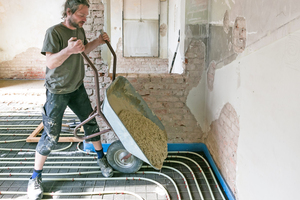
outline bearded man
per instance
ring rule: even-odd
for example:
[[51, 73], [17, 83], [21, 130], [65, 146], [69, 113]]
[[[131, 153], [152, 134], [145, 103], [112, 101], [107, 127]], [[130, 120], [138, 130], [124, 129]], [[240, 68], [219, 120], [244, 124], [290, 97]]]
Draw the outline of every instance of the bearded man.
[[[83, 27], [89, 12], [89, 2], [86, 0], [66, 0], [63, 13], [63, 22], [49, 28], [46, 33], [41, 53], [46, 56], [46, 74], [45, 78], [46, 96], [46, 102], [43, 108], [43, 118], [44, 130], [36, 148], [34, 170], [28, 184], [27, 194], [30, 199], [41, 199], [43, 195], [42, 178], [42, 170], [47, 157], [53, 149], [57, 143], [60, 135], [63, 115], [67, 106], [76, 114], [81, 121], [86, 120], [92, 112], [92, 108], [83, 83], [85, 71], [83, 58], [80, 53], [84, 52], [87, 54], [100, 45], [105, 43], [105, 40], [109, 41], [108, 35], [104, 33], [94, 40], [90, 42], [87, 41]], [[113, 171], [109, 165], [104, 154], [100, 139], [100, 135], [87, 140], [92, 142], [98, 156], [97, 162], [104, 177], [112, 177]], [[86, 136], [100, 131], [95, 118], [84, 125], [84, 130]]]

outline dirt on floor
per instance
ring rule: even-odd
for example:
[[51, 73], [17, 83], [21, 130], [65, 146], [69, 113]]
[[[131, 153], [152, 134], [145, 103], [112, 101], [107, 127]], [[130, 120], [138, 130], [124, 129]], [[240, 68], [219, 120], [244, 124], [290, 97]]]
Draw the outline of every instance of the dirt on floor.
[[45, 102], [46, 98], [45, 93], [46, 91], [44, 85], [44, 80], [0, 80], [0, 112], [5, 112], [34, 111], [39, 112], [41, 108]]

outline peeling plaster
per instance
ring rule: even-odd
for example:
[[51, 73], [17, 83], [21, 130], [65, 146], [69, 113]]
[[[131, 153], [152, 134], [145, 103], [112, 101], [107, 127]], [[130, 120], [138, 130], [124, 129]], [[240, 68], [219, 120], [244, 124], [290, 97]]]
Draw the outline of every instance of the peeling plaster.
[[225, 0], [226, 5], [229, 7], [230, 10], [231, 8], [230, 4], [228, 0]]
[[210, 91], [214, 90], [213, 89], [214, 79], [216, 66], [216, 62], [215, 61], [211, 61], [211, 63], [209, 65], [207, 72], [207, 86]]
[[187, 97], [186, 104], [189, 109], [194, 116], [197, 122], [200, 126], [203, 132], [207, 132], [209, 127], [208, 127], [206, 123], [205, 110], [205, 89], [204, 89], [206, 85], [205, 74], [205, 70], [204, 70], [201, 77], [202, 77], [197, 86], [191, 89]]
[[257, 30], [256, 32], [247, 32], [247, 35], [257, 34]]
[[223, 20], [218, 20], [220, 21], [215, 21], [209, 22], [209, 24], [217, 26], [223, 26]]
[[[239, 107], [240, 92], [239, 88], [240, 76], [238, 67], [238, 61], [233, 61], [236, 64], [224, 66], [221, 62], [216, 68], [215, 72], [214, 85], [214, 89], [211, 91], [207, 90], [206, 97], [206, 114], [209, 125], [215, 120], [219, 118], [222, 109], [226, 103], [230, 103], [236, 110], [239, 116], [240, 105]], [[220, 69], [220, 65], [222, 66]]]
[[229, 16], [228, 11], [227, 9], [224, 15], [223, 22], [223, 28], [225, 33], [228, 34], [229, 30], [229, 22], [230, 24], [229, 20]]
[[234, 27], [232, 29], [232, 37], [233, 49], [235, 53], [242, 53], [246, 47], [246, 22], [245, 18], [241, 17], [237, 17], [235, 21]]
[[160, 34], [162, 37], [166, 36], [167, 32], [167, 26], [164, 22], [160, 27]]

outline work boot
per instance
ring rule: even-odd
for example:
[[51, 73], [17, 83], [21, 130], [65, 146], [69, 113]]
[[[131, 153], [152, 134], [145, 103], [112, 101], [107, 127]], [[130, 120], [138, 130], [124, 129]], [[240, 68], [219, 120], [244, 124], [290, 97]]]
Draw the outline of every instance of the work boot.
[[27, 194], [29, 199], [36, 200], [40, 200], [43, 196], [43, 188], [41, 184], [42, 182], [42, 180], [40, 176], [38, 176], [34, 179], [30, 178], [29, 182], [28, 183]]
[[110, 165], [109, 165], [105, 156], [104, 155], [101, 159], [97, 159], [97, 163], [99, 166], [101, 170], [103, 176], [106, 177], [112, 177], [113, 175], [113, 170]]

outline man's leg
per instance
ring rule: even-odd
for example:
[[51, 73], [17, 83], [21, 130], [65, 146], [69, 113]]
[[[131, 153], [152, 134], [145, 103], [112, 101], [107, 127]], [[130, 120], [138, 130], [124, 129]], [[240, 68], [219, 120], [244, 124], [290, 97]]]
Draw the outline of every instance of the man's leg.
[[28, 183], [27, 194], [30, 199], [41, 199], [43, 195], [43, 188], [41, 184], [42, 182], [42, 170], [47, 157], [50, 153], [57, 143], [61, 131], [62, 119], [64, 111], [65, 110], [69, 100], [68, 95], [59, 95], [53, 94], [47, 91], [47, 98], [46, 102], [44, 106], [43, 119], [44, 130], [36, 148], [35, 163], [33, 173]]
[[95, 150], [99, 150], [103, 149], [100, 139], [99, 141], [95, 141], [94, 143], [92, 140], [93, 147], [94, 145]]
[[[72, 97], [68, 105], [78, 117], [81, 121], [83, 121], [87, 119], [92, 112], [93, 110], [91, 106], [90, 101], [86, 92], [86, 91], [83, 84], [76, 92], [72, 93]], [[96, 136], [86, 141], [91, 141], [93, 144], [98, 156], [98, 158], [97, 162], [101, 169], [103, 176], [108, 177], [114, 176], [113, 175], [113, 171], [111, 167], [109, 165], [104, 155], [102, 146], [100, 138], [100, 136]], [[86, 123], [84, 126], [85, 135], [90, 135], [94, 133], [99, 132], [99, 128], [95, 118]]]
[[37, 170], [42, 170], [45, 162], [47, 158], [47, 156], [44, 156], [37, 152], [35, 154], [35, 162], [34, 169]]

